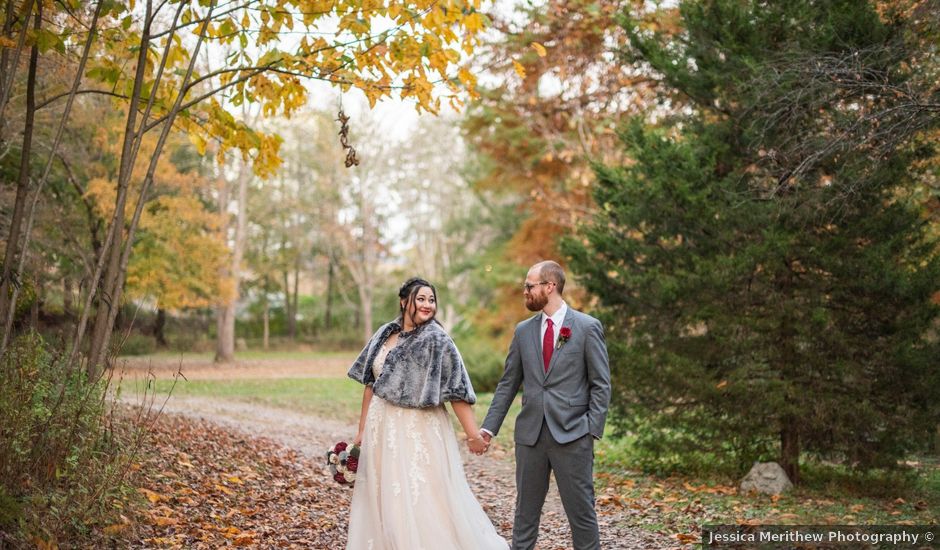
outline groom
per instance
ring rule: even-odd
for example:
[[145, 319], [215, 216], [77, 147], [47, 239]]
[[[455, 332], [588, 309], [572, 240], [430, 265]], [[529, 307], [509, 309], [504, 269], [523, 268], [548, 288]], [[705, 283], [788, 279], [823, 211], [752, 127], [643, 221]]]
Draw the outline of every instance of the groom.
[[610, 375], [603, 327], [597, 319], [568, 307], [562, 297], [566, 276], [560, 265], [552, 261], [544, 261], [530, 267], [524, 285], [525, 307], [538, 314], [517, 325], [505, 364], [504, 374], [498, 385], [481, 430], [487, 443], [496, 435], [520, 386], [523, 390], [522, 409], [516, 420], [515, 433], [517, 496], [512, 545], [512, 550], [528, 550], [534, 548], [538, 534], [541, 512], [549, 485], [550, 472], [554, 471], [556, 481], [571, 528], [575, 550], [600, 549], [599, 532], [594, 502], [593, 471], [593, 441], [602, 437], [610, 396]]

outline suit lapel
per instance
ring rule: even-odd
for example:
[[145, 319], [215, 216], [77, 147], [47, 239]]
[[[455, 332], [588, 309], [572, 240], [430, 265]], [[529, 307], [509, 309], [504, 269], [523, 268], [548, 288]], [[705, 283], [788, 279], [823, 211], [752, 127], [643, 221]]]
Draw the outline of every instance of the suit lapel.
[[[569, 305], [560, 328], [558, 328], [559, 332], [566, 327], [570, 330], [574, 320], [574, 316], [572, 314], [572, 309]], [[545, 379], [549, 376], [554, 369], [554, 365], [556, 364], [557, 357], [562, 350], [556, 345], [549, 363], [549, 367], [547, 371], [545, 371]], [[541, 348], [541, 342], [540, 344], [540, 350]], [[540, 353], [540, 359], [541, 357], [541, 351]]]
[[542, 350], [541, 333], [542, 314], [538, 313], [530, 322], [532, 335], [531, 338], [534, 343], [536, 352], [535, 353], [537, 360], [537, 366], [539, 371], [544, 373], [544, 362]]

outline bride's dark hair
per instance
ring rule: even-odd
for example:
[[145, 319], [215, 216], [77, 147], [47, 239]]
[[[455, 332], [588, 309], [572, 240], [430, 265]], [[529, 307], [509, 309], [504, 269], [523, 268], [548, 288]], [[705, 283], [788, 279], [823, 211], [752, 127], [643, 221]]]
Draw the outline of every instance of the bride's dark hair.
[[[402, 321], [402, 328], [404, 328], [403, 322], [406, 311], [413, 325], [417, 328], [417, 324], [415, 318], [416, 308], [413, 307], [415, 298], [420, 289], [426, 287], [430, 288], [435, 302], [437, 301], [436, 289], [431, 283], [424, 279], [416, 277], [412, 277], [405, 282], [401, 287], [399, 291], [400, 305], [400, 313]], [[437, 322], [433, 316], [428, 322]]]

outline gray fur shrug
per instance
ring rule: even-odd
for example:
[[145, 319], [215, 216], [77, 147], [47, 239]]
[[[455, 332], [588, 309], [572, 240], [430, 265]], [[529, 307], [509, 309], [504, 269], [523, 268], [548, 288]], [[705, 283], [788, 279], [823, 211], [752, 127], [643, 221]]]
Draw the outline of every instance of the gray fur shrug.
[[425, 408], [438, 406], [448, 401], [463, 401], [472, 404], [477, 401], [466, 369], [454, 342], [439, 323], [431, 321], [406, 338], [400, 338], [398, 344], [388, 352], [384, 365], [377, 380], [373, 374], [372, 365], [383, 344], [391, 334], [402, 329], [396, 320], [379, 328], [362, 351], [348, 372], [349, 377], [363, 384], [372, 386], [374, 394], [396, 405], [411, 408]]

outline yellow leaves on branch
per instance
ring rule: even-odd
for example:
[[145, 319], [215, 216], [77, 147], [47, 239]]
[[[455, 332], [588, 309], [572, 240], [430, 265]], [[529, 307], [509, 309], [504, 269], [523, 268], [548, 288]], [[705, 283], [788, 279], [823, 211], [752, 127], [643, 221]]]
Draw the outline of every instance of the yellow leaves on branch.
[[[261, 0], [233, 7], [223, 2], [186, 2], [175, 33], [167, 26], [172, 17], [156, 18], [139, 99], [146, 104], [153, 95], [152, 120], [167, 116], [178, 95], [182, 93], [184, 109], [173, 122], [178, 129], [196, 134], [189, 137], [201, 154], [207, 152], [209, 143], [217, 143], [220, 160], [233, 148], [252, 158], [257, 175], [269, 174], [278, 166], [277, 142], [247, 130], [226, 111], [247, 102], [257, 105], [264, 116], [289, 115], [307, 103], [306, 79], [323, 80], [344, 90], [357, 88], [363, 91], [372, 105], [392, 95], [415, 99], [418, 111], [436, 112], [445, 98], [458, 105], [464, 97], [476, 97], [476, 78], [468, 69], [467, 59], [478, 43], [478, 35], [489, 23], [477, 0]], [[115, 7], [105, 15], [121, 20], [101, 23], [108, 30], [104, 40], [97, 41], [85, 74], [102, 88], [130, 97], [134, 89], [136, 53], [143, 46], [141, 11], [132, 9], [127, 1], [116, 0]], [[207, 70], [199, 63], [191, 81], [184, 78], [199, 36], [208, 59], [224, 59]], [[161, 83], [156, 87], [156, 76], [167, 48]], [[126, 110], [128, 97], [117, 99]]]

